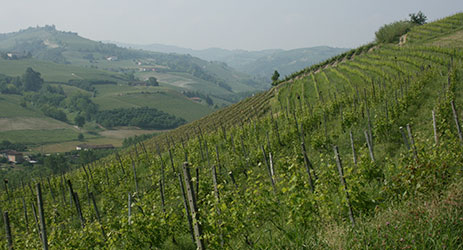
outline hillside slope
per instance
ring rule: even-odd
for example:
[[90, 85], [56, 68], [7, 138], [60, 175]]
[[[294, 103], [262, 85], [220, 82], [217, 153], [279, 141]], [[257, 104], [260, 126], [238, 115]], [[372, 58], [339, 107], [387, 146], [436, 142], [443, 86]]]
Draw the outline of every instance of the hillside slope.
[[[44, 61], [49, 61], [61, 64], [71, 64], [120, 72], [125, 72], [129, 70], [141, 71], [139, 69], [156, 69], [161, 72], [182, 72], [187, 73], [204, 81], [211, 85], [217, 85], [227, 91], [234, 92], [252, 91], [258, 89], [262, 89], [266, 86], [259, 82], [254, 81], [249, 77], [243, 74], [238, 74], [232, 69], [222, 65], [222, 71], [214, 70], [213, 63], [209, 63], [200, 59], [185, 55], [178, 55], [137, 50], [122, 48], [112, 44], [108, 44], [94, 41], [81, 37], [76, 33], [59, 31], [53, 26], [30, 28], [16, 32], [4, 34], [0, 34], [0, 51], [4, 52], [4, 57], [9, 54], [19, 58], [24, 57], [32, 57]], [[229, 75], [223, 75], [224, 71]]]
[[[106, 44], [81, 37], [76, 33], [59, 31], [53, 26], [47, 26], [27, 29], [7, 34], [0, 34], [0, 73], [12, 78], [21, 77], [29, 67], [40, 73], [45, 82], [44, 89], [51, 86], [66, 89], [66, 99], [79, 95], [89, 96], [91, 102], [97, 104], [100, 111], [111, 110], [118, 108], [126, 109], [148, 107], [162, 111], [188, 121], [196, 120], [224, 106], [234, 103], [255, 92], [267, 88], [266, 84], [233, 69], [222, 63], [208, 62], [191, 56], [160, 53], [122, 48], [112, 44]], [[81, 143], [76, 137], [82, 132], [89, 143], [112, 143], [120, 147], [123, 138], [108, 138], [102, 130], [109, 129], [121, 130], [119, 134], [134, 135], [142, 132], [152, 133], [157, 131], [144, 131], [136, 127], [124, 128], [102, 128], [100, 124], [91, 124], [83, 129], [75, 129], [73, 120], [82, 111], [65, 108], [67, 100], [52, 105], [59, 109], [65, 109], [68, 123], [64, 125], [60, 121], [54, 120], [67, 128], [65, 132], [50, 133], [41, 126], [33, 127], [34, 123], [28, 123], [27, 130], [22, 131], [26, 136], [18, 136], [18, 128], [23, 126], [23, 122], [27, 117], [11, 119], [1, 114], [14, 110], [20, 113], [24, 108], [20, 106], [30, 94], [7, 90], [15, 87], [10, 83], [0, 82], [0, 92], [18, 101], [0, 107], [0, 119], [7, 120], [8, 126], [2, 129], [2, 137], [16, 143], [24, 143], [35, 146], [41, 146], [45, 144], [65, 142], [70, 145], [60, 150], [69, 150]], [[46, 118], [42, 108], [35, 102], [29, 102], [30, 112], [36, 112], [40, 124], [50, 122], [50, 118]], [[148, 81], [152, 77], [156, 78], [160, 86], [146, 86]], [[85, 82], [84, 86], [76, 86], [72, 83]], [[50, 149], [57, 149], [60, 145], [50, 145]]]
[[[359, 48], [292, 75], [276, 87], [172, 131], [163, 134], [111, 157], [83, 167], [79, 170], [50, 178], [50, 182], [38, 180], [32, 183], [42, 187], [46, 225], [50, 248], [118, 248], [193, 249], [204, 245], [211, 249], [298, 249], [302, 248], [315, 249], [459, 249], [463, 247], [463, 206], [462, 137], [460, 119], [463, 108], [463, 53], [460, 40], [450, 40], [449, 47], [429, 45], [430, 39], [418, 39], [400, 46], [395, 44], [375, 44]], [[17, 248], [39, 248], [41, 244], [35, 225], [27, 220], [33, 216], [24, 204], [36, 203], [37, 198], [33, 188], [9, 182], [10, 192], [2, 192], [2, 211], [9, 211], [13, 244]], [[448, 41], [463, 25], [463, 13], [440, 20], [446, 31], [432, 36], [432, 42]], [[413, 29], [410, 33], [432, 33], [433, 22]]]
[[265, 79], [265, 81], [270, 82], [270, 78], [274, 70], [278, 70], [283, 76], [320, 62], [338, 54], [349, 50], [344, 48], [336, 48], [325, 46], [319, 46], [315, 47], [286, 50], [278, 49], [272, 49], [255, 51], [239, 50], [229, 50], [217, 48], [212, 48], [201, 50], [196, 50], [159, 44], [143, 45], [138, 45], [118, 43], [121, 47], [134, 48], [167, 53], [188, 54], [206, 60], [223, 62], [239, 71], [255, 77]]

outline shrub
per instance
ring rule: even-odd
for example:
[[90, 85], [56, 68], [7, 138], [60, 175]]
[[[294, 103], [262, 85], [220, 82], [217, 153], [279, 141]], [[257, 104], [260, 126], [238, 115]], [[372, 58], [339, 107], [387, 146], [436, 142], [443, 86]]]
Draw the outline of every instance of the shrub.
[[409, 31], [415, 24], [412, 23], [408, 21], [397, 21], [390, 24], [383, 25], [375, 34], [376, 38], [376, 42], [381, 43], [394, 43], [394, 42], [398, 43], [400, 39], [400, 37]]

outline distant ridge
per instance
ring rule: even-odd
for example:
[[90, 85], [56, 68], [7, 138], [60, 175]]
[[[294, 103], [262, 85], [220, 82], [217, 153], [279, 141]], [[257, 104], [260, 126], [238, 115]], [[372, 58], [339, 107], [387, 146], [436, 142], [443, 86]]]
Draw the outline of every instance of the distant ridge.
[[231, 50], [219, 48], [212, 48], [197, 50], [175, 46], [160, 44], [141, 45], [120, 43], [116, 42], [111, 42], [123, 47], [153, 51], [157, 52], [183, 54], [188, 54], [209, 61], [218, 61], [223, 62], [239, 71], [243, 72], [256, 77], [263, 78], [270, 82], [270, 77], [274, 70], [278, 70], [281, 75], [288, 75], [311, 65], [318, 63], [338, 54], [342, 53], [348, 50], [347, 48], [337, 48], [326, 46], [320, 46], [287, 50], [279, 49], [271, 49], [255, 51], [239, 50]]

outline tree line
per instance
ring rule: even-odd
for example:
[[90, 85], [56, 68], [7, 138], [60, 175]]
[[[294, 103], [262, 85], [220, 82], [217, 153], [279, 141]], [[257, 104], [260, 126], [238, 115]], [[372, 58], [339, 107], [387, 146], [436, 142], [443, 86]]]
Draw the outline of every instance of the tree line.
[[105, 127], [109, 128], [119, 126], [134, 126], [139, 127], [145, 129], [171, 129], [187, 123], [183, 118], [178, 118], [174, 116], [164, 112], [158, 110], [154, 108], [144, 107], [140, 108], [122, 108], [111, 110], [107, 110], [98, 112], [95, 116], [95, 121]]
[[[23, 95], [23, 100], [20, 105], [24, 107], [31, 105], [39, 109], [45, 115], [64, 122], [69, 122], [68, 118], [66, 113], [77, 113], [73, 122], [81, 128], [87, 121], [95, 121], [105, 127], [111, 128], [118, 126], [135, 126], [146, 129], [172, 129], [187, 122], [185, 120], [155, 109], [146, 107], [100, 111], [98, 105], [91, 100], [91, 96], [81, 93], [71, 95], [67, 95], [61, 86], [54, 86], [49, 84], [45, 84], [41, 74], [29, 67], [21, 77], [11, 77], [4, 75], [0, 75], [0, 93], [5, 94], [14, 94]], [[95, 91], [94, 84], [115, 84], [115, 82], [106, 80], [71, 80], [66, 84], [74, 86], [90, 91]], [[158, 84], [156, 78], [152, 77], [146, 81], [151, 85]], [[209, 99], [208, 103], [213, 101]]]

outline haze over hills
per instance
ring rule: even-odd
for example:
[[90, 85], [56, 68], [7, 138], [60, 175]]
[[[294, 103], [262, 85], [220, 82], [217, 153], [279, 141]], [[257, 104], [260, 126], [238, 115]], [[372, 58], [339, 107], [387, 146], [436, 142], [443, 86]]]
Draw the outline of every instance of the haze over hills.
[[[89, 110], [75, 110], [69, 104], [76, 96], [96, 107], [101, 112], [123, 109], [150, 107], [188, 122], [195, 120], [219, 108], [235, 102], [258, 91], [268, 88], [269, 84], [234, 69], [221, 62], [211, 62], [189, 55], [171, 54], [123, 48], [116, 45], [93, 41], [79, 36], [77, 33], [59, 31], [53, 26], [30, 28], [16, 32], [0, 35], [0, 116], [2, 124], [8, 124], [0, 130], [0, 136], [11, 141], [39, 145], [48, 143], [71, 142], [78, 143], [77, 134], [82, 133], [90, 140], [108, 141], [120, 145], [124, 137], [101, 129], [101, 125]], [[42, 89], [32, 91], [25, 88], [20, 81], [29, 67], [46, 81]], [[86, 114], [88, 122], [83, 130], [74, 128], [74, 118], [82, 114]], [[34, 112], [38, 118], [43, 120], [42, 125], [37, 127], [27, 116]], [[120, 130], [125, 136], [141, 133], [129, 128]], [[37, 96], [39, 91], [41, 95], [41, 101], [33, 100], [31, 96]], [[102, 127], [114, 129], [115, 124], [106, 123]], [[50, 105], [56, 113], [54, 117], [50, 117]], [[17, 110], [10, 115], [5, 108]], [[61, 120], [55, 120], [60, 111]], [[29, 136], [16, 136], [21, 133]], [[115, 136], [112, 140], [106, 135]], [[156, 80], [150, 82], [151, 77]], [[144, 127], [149, 130], [154, 128]]]
[[[5, 34], [0, 34], [0, 51], [29, 55], [36, 59], [48, 61], [63, 64], [71, 64], [83, 66], [91, 66], [113, 71], [120, 72], [129, 69], [134, 69], [139, 70], [142, 64], [134, 64], [133, 60], [150, 60], [146, 64], [152, 68], [158, 66], [158, 70], [162, 72], [182, 72], [190, 74], [203, 80], [211, 82], [225, 89], [233, 92], [250, 91], [264, 88], [263, 84], [258, 82], [252, 82], [252, 79], [229, 68], [223, 65], [204, 61], [194, 57], [185, 55], [177, 55], [128, 49], [119, 47], [113, 44], [108, 44], [94, 41], [81, 37], [77, 33], [69, 32], [64, 32], [56, 30], [54, 26], [47, 26], [43, 27], [30, 28], [17, 32]], [[132, 60], [131, 67], [121, 62], [126, 62]], [[108, 60], [112, 64], [107, 64]]]
[[119, 43], [115, 42], [117, 44], [124, 47], [140, 49], [152, 51], [168, 53], [187, 54], [209, 61], [218, 61], [223, 62], [239, 71], [256, 77], [265, 79], [268, 83], [274, 70], [278, 70], [281, 76], [288, 75], [294, 72], [327, 59], [348, 50], [347, 48], [335, 48], [327, 46], [321, 46], [288, 50], [278, 49], [271, 49], [255, 51], [239, 50], [230, 50], [219, 48], [211, 48], [200, 50], [196, 50], [174, 46], [160, 44], [140, 45]]

